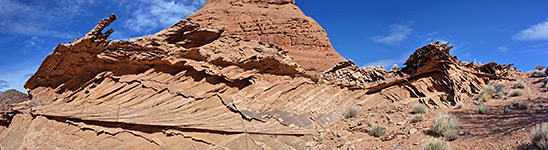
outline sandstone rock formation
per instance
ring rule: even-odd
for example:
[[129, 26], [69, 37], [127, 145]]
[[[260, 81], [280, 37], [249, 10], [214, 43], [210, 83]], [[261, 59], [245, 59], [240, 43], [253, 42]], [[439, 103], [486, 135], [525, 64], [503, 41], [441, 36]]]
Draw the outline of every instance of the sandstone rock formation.
[[13, 109], [16, 114], [8, 127], [0, 133], [0, 148], [5, 149], [126, 149], [138, 147], [144, 149], [258, 149], [305, 149], [314, 147], [322, 133], [323, 127], [340, 118], [347, 107], [359, 107], [368, 108], [397, 101], [408, 100], [420, 101], [431, 106], [446, 107], [471, 96], [492, 78], [503, 79], [500, 73], [509, 67], [494, 67], [497, 72], [484, 72], [482, 68], [467, 67], [448, 53], [450, 48], [445, 44], [433, 43], [417, 50], [406, 62], [407, 67], [394, 71], [386, 71], [381, 67], [360, 68], [350, 61], [344, 60], [331, 46], [324, 30], [313, 20], [302, 13], [291, 0], [209, 0], [201, 10], [170, 27], [155, 34], [124, 41], [106, 39], [114, 30], [102, 31], [117, 18], [113, 15], [101, 22], [85, 36], [67, 44], [60, 44], [44, 61], [38, 70], [25, 84], [31, 98], [30, 102]]
[[346, 60], [335, 51], [328, 39], [326, 31], [315, 21], [311, 18], [306, 16], [298, 7], [294, 5], [295, 0], [209, 0], [201, 10], [189, 16], [187, 19], [203, 26], [210, 26], [225, 27], [225, 31], [221, 35], [230, 35], [265, 43], [269, 43], [288, 51], [287, 55], [294, 58], [294, 61], [300, 65], [311, 75], [322, 72], [331, 68], [335, 63]]

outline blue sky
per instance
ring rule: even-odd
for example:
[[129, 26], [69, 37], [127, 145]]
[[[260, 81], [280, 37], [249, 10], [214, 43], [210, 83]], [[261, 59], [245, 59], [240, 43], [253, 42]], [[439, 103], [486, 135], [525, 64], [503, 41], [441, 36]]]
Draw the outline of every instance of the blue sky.
[[[371, 0], [347, 1], [317, 0], [296, 0], [296, 4], [309, 16], [313, 18], [326, 30], [335, 49], [345, 58], [354, 60], [359, 66], [373, 66], [382, 65], [388, 67], [394, 64], [402, 65], [405, 60], [415, 49], [435, 41], [450, 42], [454, 47], [451, 53], [462, 60], [470, 62], [475, 61], [485, 63], [492, 61], [500, 63], [514, 63], [518, 69], [531, 70], [538, 64], [548, 64], [548, 1], [535, 0], [519, 1], [512, 0], [486, 1], [457, 1], [409, 0], [393, 1]], [[98, 21], [114, 12], [119, 18], [109, 27], [115, 30], [110, 38], [117, 39], [127, 39], [157, 32], [175, 23], [201, 8], [206, 0], [115, 0], [48, 0], [44, 1], [34, 0], [0, 0], [0, 91], [14, 88], [24, 92], [23, 84], [36, 70], [47, 55], [52, 52], [58, 43], [66, 43], [80, 37], [94, 27]]]

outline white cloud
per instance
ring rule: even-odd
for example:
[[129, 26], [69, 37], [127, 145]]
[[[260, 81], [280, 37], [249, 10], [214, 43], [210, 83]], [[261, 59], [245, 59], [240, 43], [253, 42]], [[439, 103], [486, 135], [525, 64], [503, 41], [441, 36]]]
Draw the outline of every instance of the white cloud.
[[501, 46], [496, 49], [500, 52], [504, 52], [503, 53], [508, 51], [510, 49], [506, 46]]
[[79, 6], [84, 4], [77, 3], [80, 5], [78, 5], [71, 3], [60, 2], [58, 7], [52, 8], [31, 4], [26, 4], [19, 1], [7, 0], [0, 0], [0, 27], [0, 33], [5, 34], [9, 34], [31, 36], [42, 36], [62, 38], [74, 38], [76, 34], [68, 32], [61, 32], [54, 29], [58, 24], [67, 23], [67, 20], [72, 20], [81, 10]]
[[526, 29], [521, 31], [513, 36], [513, 39], [524, 41], [544, 40], [548, 40], [548, 21], [546, 21], [532, 26]]
[[[22, 87], [25, 83], [30, 77], [37, 70], [38, 66], [32, 65], [30, 66], [25, 66], [24, 68], [17, 70], [12, 70], [9, 72], [4, 73], [0, 74], [0, 90], [3, 91], [10, 89], [15, 89], [21, 91], [27, 91]], [[17, 66], [23, 66], [23, 64], [17, 64]], [[30, 65], [26, 63], [25, 63], [25, 65]]]
[[408, 26], [405, 26], [397, 24], [393, 24], [389, 26], [389, 32], [390, 34], [386, 36], [376, 36], [372, 37], [372, 39], [374, 42], [387, 44], [392, 44], [401, 42], [405, 40], [412, 31]]
[[165, 28], [174, 24], [183, 19], [189, 15], [199, 10], [205, 2], [204, 0], [183, 1], [179, 1], [155, 0], [141, 0], [141, 3], [139, 4], [138, 9], [133, 12], [132, 18], [126, 21], [125, 24], [129, 29], [138, 32], [151, 32], [156, 30]]
[[9, 82], [8, 82], [4, 80], [0, 80], [0, 91], [4, 91], [9, 89], [10, 85], [9, 87]]
[[372, 66], [382, 66], [386, 69], [389, 69], [393, 66], [391, 65], [398, 64], [404, 64], [402, 63], [406, 60], [404, 59], [384, 59], [386, 60], [381, 60], [373, 62], [368, 63], [364, 65], [365, 67]]
[[34, 24], [31, 22], [27, 23], [23, 22], [13, 22], [10, 20], [3, 20], [1, 21], [0, 22], [0, 26], [5, 29], [0, 29], [0, 33], [7, 34], [14, 34], [30, 36], [44, 36], [62, 38], [72, 38], [76, 36], [74, 33], [64, 32], [57, 31], [49, 29], [45, 29], [42, 26]]

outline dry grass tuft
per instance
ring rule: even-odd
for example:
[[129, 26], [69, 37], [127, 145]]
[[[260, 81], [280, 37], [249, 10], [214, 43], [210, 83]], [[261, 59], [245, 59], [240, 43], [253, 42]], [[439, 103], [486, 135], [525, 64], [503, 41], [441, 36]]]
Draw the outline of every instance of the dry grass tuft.
[[412, 122], [414, 123], [419, 122], [423, 120], [423, 116], [419, 114], [420, 115], [415, 115], [411, 121]]
[[523, 81], [515, 81], [513, 85], [513, 88], [518, 89], [524, 89], [525, 87], [525, 82]]
[[383, 133], [385, 133], [387, 129], [386, 130], [386, 126], [379, 124], [374, 124], [372, 128], [369, 132], [370, 135], [375, 137], [379, 137], [383, 135], [385, 134]]
[[421, 114], [426, 113], [427, 107], [426, 105], [422, 104], [418, 103], [420, 104], [417, 104], [413, 105], [412, 112], [414, 114]]
[[449, 147], [448, 143], [442, 140], [435, 138], [437, 139], [429, 139], [427, 143], [424, 145], [423, 146], [423, 150], [448, 150], [449, 148]]
[[545, 123], [539, 124], [538, 124], [532, 129], [531, 134], [532, 138], [532, 142], [537, 148], [545, 150], [548, 149], [548, 123], [546, 122]]
[[484, 105], [479, 105], [477, 111], [479, 114], [486, 114], [488, 112], [488, 108]]
[[356, 116], [357, 114], [357, 110], [355, 108], [351, 107], [347, 109], [343, 115], [345, 119], [352, 118]]
[[436, 116], [433, 123], [433, 127], [434, 133], [440, 136], [444, 136], [452, 134], [451, 132], [456, 132], [456, 129], [459, 125], [459, 120], [457, 117], [446, 112], [441, 112], [436, 115]]

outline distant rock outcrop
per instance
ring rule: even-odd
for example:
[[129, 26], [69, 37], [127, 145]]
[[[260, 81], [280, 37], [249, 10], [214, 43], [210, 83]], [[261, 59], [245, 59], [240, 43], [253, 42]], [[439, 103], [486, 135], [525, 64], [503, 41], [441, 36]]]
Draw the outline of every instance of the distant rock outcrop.
[[15, 114], [12, 110], [12, 105], [28, 100], [28, 96], [25, 94], [13, 89], [5, 91], [6, 92], [0, 93], [0, 133], [5, 128], [1, 126], [5, 126], [9, 125], [12, 118]]

